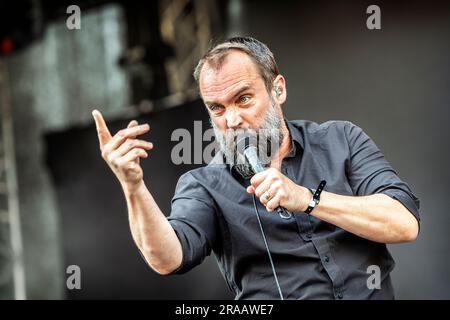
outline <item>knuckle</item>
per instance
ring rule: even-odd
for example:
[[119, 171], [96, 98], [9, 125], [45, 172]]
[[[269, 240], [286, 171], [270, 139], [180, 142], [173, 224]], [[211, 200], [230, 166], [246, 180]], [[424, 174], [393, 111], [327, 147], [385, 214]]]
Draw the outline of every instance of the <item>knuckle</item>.
[[126, 166], [127, 168], [126, 163], [127, 165], [126, 161], [122, 161], [124, 160], [120, 161], [117, 161], [116, 164], [116, 169], [117, 167], [120, 171], [124, 172], [122, 171], [126, 171]]
[[109, 162], [113, 167], [117, 168], [119, 167], [119, 163], [117, 159], [114, 158], [109, 161]]
[[111, 163], [112, 164], [116, 163], [116, 159], [114, 158], [112, 154], [107, 154], [109, 155], [106, 155], [107, 162]]
[[255, 195], [258, 197], [261, 197], [262, 195], [262, 190], [259, 188], [258, 187], [255, 191]]
[[281, 184], [279, 180], [277, 180], [273, 182], [271, 186], [271, 189], [278, 190], [280, 189], [282, 185]]

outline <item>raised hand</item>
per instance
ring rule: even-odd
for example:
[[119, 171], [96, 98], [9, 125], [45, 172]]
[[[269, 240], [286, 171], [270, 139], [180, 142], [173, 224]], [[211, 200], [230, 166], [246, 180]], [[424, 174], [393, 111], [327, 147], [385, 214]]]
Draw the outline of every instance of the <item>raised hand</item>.
[[147, 152], [153, 148], [153, 143], [142, 140], [136, 139], [137, 136], [147, 133], [150, 129], [149, 124], [138, 125], [137, 121], [133, 120], [129, 123], [127, 128], [119, 131], [113, 136], [111, 134], [101, 114], [98, 110], [94, 110], [92, 114], [94, 118], [96, 125], [101, 153], [102, 156], [116, 176], [124, 189], [131, 192], [137, 188], [143, 181], [143, 171], [139, 163], [140, 158], [148, 158]]

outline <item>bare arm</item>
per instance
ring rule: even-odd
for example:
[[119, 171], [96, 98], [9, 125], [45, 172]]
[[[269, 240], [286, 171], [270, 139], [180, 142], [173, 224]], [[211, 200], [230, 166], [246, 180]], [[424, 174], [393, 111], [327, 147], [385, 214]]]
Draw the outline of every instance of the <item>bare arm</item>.
[[111, 135], [101, 114], [96, 109], [93, 113], [96, 124], [102, 157], [110, 167], [118, 179], [124, 192], [127, 204], [130, 227], [134, 241], [151, 267], [160, 274], [168, 274], [180, 266], [182, 261], [182, 252], [181, 245], [175, 232], [166, 218], [159, 208], [143, 181], [143, 173], [139, 160], [148, 156], [147, 151], [152, 149], [153, 145], [149, 142], [135, 138], [149, 131], [149, 125], [139, 125], [135, 120], [131, 121], [127, 128], [119, 131], [115, 136]]
[[[311, 213], [311, 215], [364, 238], [381, 243], [394, 243], [412, 241], [417, 237], [419, 228], [417, 219], [398, 201], [384, 194], [375, 194], [367, 196], [345, 196], [323, 191], [321, 195], [320, 203]], [[252, 185], [247, 188], [248, 193], [254, 193], [266, 207], [268, 211], [274, 211], [278, 204], [293, 212], [300, 212], [305, 211], [312, 196], [308, 189], [295, 183], [276, 169], [271, 168], [254, 176], [251, 180]], [[270, 200], [266, 199], [267, 192], [270, 188]]]
[[125, 187], [124, 191], [127, 203], [130, 227], [134, 240], [149, 264], [155, 271], [161, 274], [167, 274], [179, 267], [182, 261], [182, 254], [181, 245], [172, 227], [156, 203], [151, 194], [143, 182], [141, 182], [134, 191], [128, 191]]
[[[414, 216], [398, 201], [384, 194], [377, 194], [366, 196], [343, 196], [323, 191], [319, 205], [311, 212], [311, 215], [330, 223], [359, 236], [374, 241], [384, 243], [392, 243], [407, 242], [415, 240], [419, 229], [418, 222]], [[307, 205], [302, 207], [306, 211]]]

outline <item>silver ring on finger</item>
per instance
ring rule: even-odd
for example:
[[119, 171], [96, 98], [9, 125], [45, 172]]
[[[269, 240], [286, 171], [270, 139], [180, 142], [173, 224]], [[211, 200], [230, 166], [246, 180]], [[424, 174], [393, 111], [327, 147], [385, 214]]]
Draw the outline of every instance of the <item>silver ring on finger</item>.
[[266, 193], [265, 198], [268, 202], [270, 200], [271, 196], [270, 191], [269, 190], [271, 189], [267, 190]]

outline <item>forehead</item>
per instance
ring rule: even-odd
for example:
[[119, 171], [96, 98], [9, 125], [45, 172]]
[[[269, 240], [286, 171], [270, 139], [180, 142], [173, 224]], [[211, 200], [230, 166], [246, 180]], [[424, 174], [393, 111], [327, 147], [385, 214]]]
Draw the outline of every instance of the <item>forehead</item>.
[[245, 86], [255, 87], [254, 86], [263, 84], [262, 78], [259, 73], [258, 69], [253, 61], [246, 53], [236, 50], [231, 50], [228, 54], [219, 68], [215, 68], [207, 63], [202, 68], [199, 81], [199, 85], [201, 93], [205, 101], [219, 100], [236, 91]]

